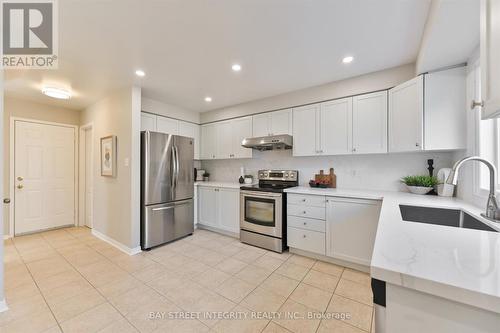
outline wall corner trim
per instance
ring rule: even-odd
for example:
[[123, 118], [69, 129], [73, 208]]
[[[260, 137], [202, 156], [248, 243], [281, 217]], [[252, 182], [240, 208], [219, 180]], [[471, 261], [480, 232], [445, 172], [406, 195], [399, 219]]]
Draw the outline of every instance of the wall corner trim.
[[1, 299], [3, 300], [0, 300], [0, 313], [3, 312], [7, 311], [9, 309], [8, 307], [5, 299]]
[[140, 247], [130, 248], [117, 241], [106, 235], [93, 229], [92, 230], [92, 235], [106, 242], [115, 247], [121, 251], [131, 256], [139, 253], [142, 252], [142, 251]]

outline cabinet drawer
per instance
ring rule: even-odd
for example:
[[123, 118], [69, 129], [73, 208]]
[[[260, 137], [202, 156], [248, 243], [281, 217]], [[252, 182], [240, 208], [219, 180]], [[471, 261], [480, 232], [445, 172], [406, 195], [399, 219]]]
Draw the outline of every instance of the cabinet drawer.
[[315, 195], [290, 194], [288, 194], [287, 199], [289, 204], [302, 205], [318, 207], [325, 207], [326, 200], [325, 196]]
[[301, 217], [311, 218], [316, 219], [325, 220], [325, 208], [318, 207], [304, 206], [300, 205], [288, 204], [287, 207], [287, 215], [291, 215]]
[[307, 230], [300, 229], [292, 227], [287, 227], [287, 246], [303, 250], [320, 254], [325, 255], [325, 233]]
[[295, 216], [289, 215], [287, 219], [288, 226], [296, 228], [304, 229], [308, 230], [321, 232], [325, 232], [326, 228], [325, 221], [321, 220], [306, 218]]

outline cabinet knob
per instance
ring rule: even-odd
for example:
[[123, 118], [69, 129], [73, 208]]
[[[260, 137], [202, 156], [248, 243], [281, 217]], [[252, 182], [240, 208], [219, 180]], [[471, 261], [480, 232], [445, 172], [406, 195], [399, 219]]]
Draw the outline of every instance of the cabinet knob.
[[306, 211], [303, 211], [303, 214], [306, 214]]
[[306, 235], [304, 233], [303, 238], [306, 238]]
[[355, 152], [356, 152], [356, 148], [353, 148], [352, 151]]
[[302, 202], [306, 202], [306, 201], [305, 197], [303, 200], [302, 198]]
[[304, 226], [308, 224], [305, 222], [303, 222]]
[[484, 101], [477, 101], [473, 100], [471, 104], [471, 109], [473, 109], [477, 107], [484, 107]]
[[414, 145], [417, 147], [421, 146], [420, 145], [418, 142]]

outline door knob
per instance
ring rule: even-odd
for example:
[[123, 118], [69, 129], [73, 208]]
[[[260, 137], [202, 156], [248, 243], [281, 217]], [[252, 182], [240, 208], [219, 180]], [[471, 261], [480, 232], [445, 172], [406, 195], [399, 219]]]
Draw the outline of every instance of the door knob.
[[18, 184], [17, 187], [18, 189], [22, 189], [25, 187], [21, 184]]
[[18, 176], [17, 179], [18, 181], [22, 181], [25, 179], [21, 176]]

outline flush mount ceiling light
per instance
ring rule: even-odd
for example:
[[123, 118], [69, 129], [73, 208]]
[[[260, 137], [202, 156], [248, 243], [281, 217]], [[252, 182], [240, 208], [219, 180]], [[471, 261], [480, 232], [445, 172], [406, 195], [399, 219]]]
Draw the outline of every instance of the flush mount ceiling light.
[[64, 99], [66, 100], [71, 98], [71, 93], [65, 90], [57, 88], [51, 87], [45, 87], [42, 89], [42, 93], [50, 97], [60, 99]]
[[211, 102], [212, 100], [212, 98], [208, 96], [207, 97], [206, 96], [204, 100], [207, 102]]
[[346, 56], [348, 57], [344, 57], [342, 61], [345, 64], [351, 63], [354, 59], [352, 56]]
[[136, 69], [135, 74], [140, 77], [144, 77], [145, 76], [145, 72], [142, 70], [137, 70]]
[[237, 64], [233, 64], [232, 67], [231, 67], [234, 72], [238, 72], [241, 71], [241, 65]]

